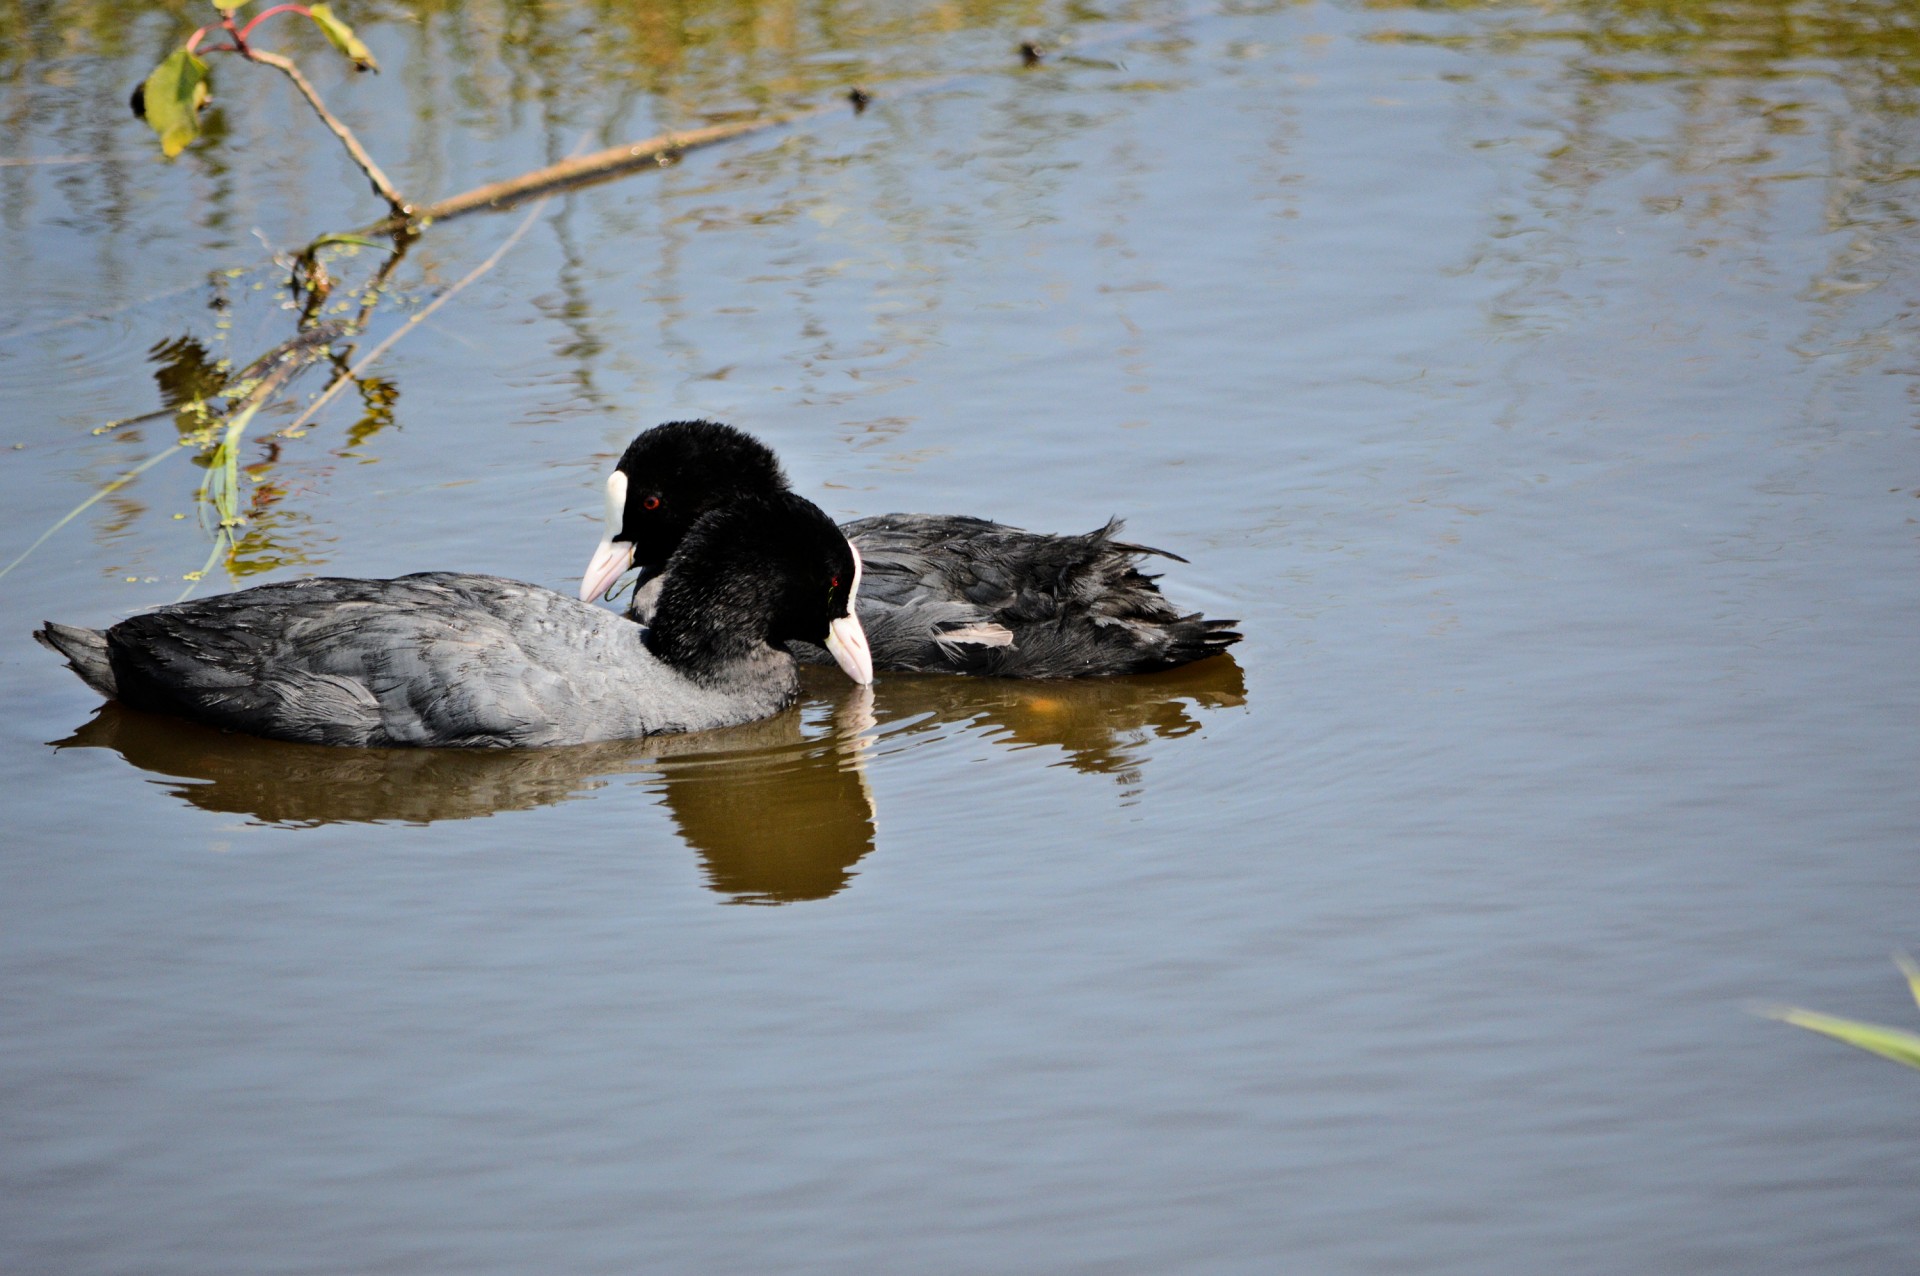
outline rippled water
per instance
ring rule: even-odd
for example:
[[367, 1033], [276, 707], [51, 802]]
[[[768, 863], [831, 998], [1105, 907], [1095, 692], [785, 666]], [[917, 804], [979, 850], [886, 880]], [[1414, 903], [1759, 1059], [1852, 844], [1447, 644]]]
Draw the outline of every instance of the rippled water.
[[[282, 85], [219, 62], [209, 142], [164, 167], [123, 98], [180, 33], [141, 7], [54, 5], [0, 19], [0, 390], [6, 560], [134, 465], [165, 457], [64, 524], [1, 580], [7, 835], [0, 857], [0, 1269], [25, 1272], [658, 1271], [1910, 1272], [1917, 1237], [1910, 1073], [1746, 1013], [1779, 1000], [1911, 1027], [1915, 1012], [1885, 955], [1912, 942], [1920, 813], [1918, 33], [1912, 5], [1708, 0], [1684, 7], [1566, 2], [1535, 6], [871, 7], [353, 6], [386, 73], [357, 78], [289, 40], [404, 190], [429, 198], [658, 129], [827, 105], [826, 114], [549, 203], [499, 263], [412, 331], [310, 429], [278, 437], [331, 374], [310, 367], [242, 444], [239, 550], [196, 585], [210, 542], [189, 405], [294, 330], [277, 252], [381, 212]], [[733, 420], [776, 446], [802, 490], [839, 515], [958, 510], [1063, 531], [1126, 515], [1131, 536], [1182, 554], [1162, 582], [1177, 600], [1243, 622], [1234, 656], [1160, 677], [1059, 686], [884, 676], [868, 699], [824, 674], [786, 717], [714, 736], [481, 757], [266, 744], [100, 705], [25, 633], [42, 616], [96, 624], [180, 595], [313, 571], [489, 570], [566, 588], [593, 547], [603, 471], [638, 427], [696, 413]], [[489, 257], [526, 209], [437, 225], [399, 261], [358, 355]], [[346, 296], [382, 255], [346, 247], [330, 259]]]

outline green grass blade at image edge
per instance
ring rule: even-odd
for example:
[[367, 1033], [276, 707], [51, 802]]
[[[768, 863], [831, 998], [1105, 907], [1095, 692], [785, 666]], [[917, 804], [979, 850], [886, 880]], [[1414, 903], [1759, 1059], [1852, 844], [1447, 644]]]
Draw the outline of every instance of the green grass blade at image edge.
[[[1920, 1069], [1920, 1035], [1889, 1027], [1795, 1008], [1785, 1008], [1767, 1012], [1771, 1018], [1829, 1036], [1853, 1046], [1877, 1054], [1913, 1068]], [[1920, 987], [1916, 987], [1916, 996], [1920, 996]]]
[[1895, 954], [1895, 960], [1908, 982], [1910, 990], [1915, 999], [1917, 1005], [1920, 1005], [1920, 965], [1905, 953]]

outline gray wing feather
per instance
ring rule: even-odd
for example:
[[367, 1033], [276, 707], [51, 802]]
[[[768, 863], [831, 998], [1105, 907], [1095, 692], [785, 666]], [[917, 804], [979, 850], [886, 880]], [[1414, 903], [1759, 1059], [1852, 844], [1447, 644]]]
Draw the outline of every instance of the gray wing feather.
[[614, 614], [532, 585], [485, 576], [429, 572], [382, 582], [324, 578], [270, 585], [162, 609], [121, 622], [105, 635], [119, 698], [132, 705], [271, 737], [329, 744], [478, 747], [572, 744], [734, 724], [775, 713], [796, 693], [792, 662], [782, 653], [740, 666], [725, 684], [698, 684], [652, 657], [639, 628]]

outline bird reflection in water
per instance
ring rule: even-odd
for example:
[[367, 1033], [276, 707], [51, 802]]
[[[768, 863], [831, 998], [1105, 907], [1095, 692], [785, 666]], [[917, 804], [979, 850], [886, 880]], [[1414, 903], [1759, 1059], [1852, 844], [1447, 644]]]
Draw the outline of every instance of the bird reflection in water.
[[803, 672], [806, 701], [799, 710], [727, 730], [552, 749], [496, 750], [336, 748], [265, 740], [108, 704], [56, 748], [110, 748], [140, 769], [165, 777], [168, 792], [194, 806], [278, 825], [308, 827], [342, 822], [431, 823], [547, 806], [591, 793], [627, 775], [658, 794], [681, 836], [701, 858], [711, 888], [734, 903], [778, 904], [826, 898], [843, 890], [875, 843], [875, 805], [866, 774], [871, 746], [884, 740], [893, 754], [921, 733], [960, 727], [1015, 749], [1057, 745], [1073, 768], [1138, 785], [1147, 741], [1190, 735], [1202, 725], [1190, 710], [1243, 704], [1245, 683], [1231, 656], [1221, 656], [1158, 675], [1048, 683], [894, 675], [875, 688], [854, 688]]
[[683, 838], [701, 856], [713, 889], [741, 903], [781, 903], [828, 897], [847, 885], [853, 865], [874, 848], [873, 805], [860, 756], [872, 721], [870, 688], [854, 688], [831, 703], [812, 698], [802, 709], [726, 730], [547, 749], [360, 749], [289, 743], [232, 733], [107, 702], [93, 719], [54, 747], [109, 747], [143, 770], [170, 778], [163, 786], [184, 802], [211, 811], [244, 815], [267, 824], [306, 827], [345, 822], [425, 824], [541, 807], [583, 796], [628, 776], [659, 795]]
[[[829, 736], [807, 739], [801, 728], [804, 713], [787, 713], [772, 721], [709, 734], [708, 752], [681, 757], [659, 768], [665, 804], [682, 836], [701, 856], [711, 888], [738, 904], [779, 904], [826, 898], [846, 887], [855, 864], [874, 848], [875, 810], [863, 759], [874, 723], [872, 687], [832, 688], [839, 698]], [[771, 739], [782, 723], [788, 738]]]
[[877, 708], [884, 734], [889, 723], [902, 723], [901, 733], [933, 729], [943, 724], [962, 724], [1013, 750], [1056, 746], [1065, 753], [1064, 763], [1083, 773], [1109, 775], [1130, 790], [1138, 790], [1152, 741], [1174, 739], [1198, 732], [1203, 724], [1193, 711], [1243, 706], [1246, 702], [1244, 675], [1232, 656], [1224, 654], [1168, 671], [1147, 675], [1050, 682], [889, 674], [882, 684]]

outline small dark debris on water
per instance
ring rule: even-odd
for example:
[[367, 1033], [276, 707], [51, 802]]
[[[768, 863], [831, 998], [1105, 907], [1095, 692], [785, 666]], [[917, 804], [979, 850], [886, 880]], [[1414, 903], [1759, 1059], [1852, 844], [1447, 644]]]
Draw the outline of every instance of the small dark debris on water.
[[847, 99], [851, 104], [856, 115], [863, 113], [872, 100], [872, 96], [859, 87], [854, 87], [847, 93]]
[[1046, 50], [1033, 42], [1029, 41], [1020, 43], [1018, 50], [1024, 66], [1030, 67], [1038, 65], [1045, 58]]
[[142, 120], [146, 120], [145, 85], [144, 81], [135, 86], [129, 98], [129, 105], [135, 118]]

